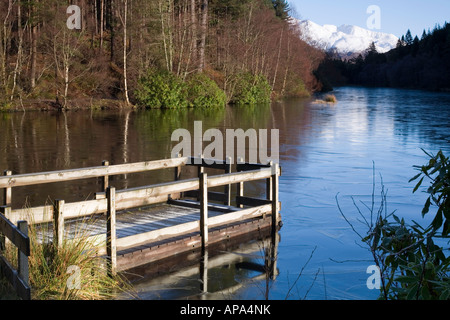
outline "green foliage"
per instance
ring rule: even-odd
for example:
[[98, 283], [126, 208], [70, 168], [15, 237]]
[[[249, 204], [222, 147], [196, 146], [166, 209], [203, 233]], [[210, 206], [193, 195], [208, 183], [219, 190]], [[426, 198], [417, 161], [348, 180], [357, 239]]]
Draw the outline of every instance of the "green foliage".
[[226, 103], [226, 95], [218, 86], [215, 81], [211, 79], [205, 74], [195, 74], [186, 82], [174, 75], [173, 73], [165, 71], [151, 71], [148, 75], [140, 79], [138, 83], [138, 88], [135, 92], [137, 103], [140, 107], [163, 109], [169, 109], [191, 107], [199, 107], [203, 108], [212, 107], [223, 107]]
[[421, 172], [411, 179], [410, 182], [420, 178], [414, 189], [414, 193], [418, 190], [422, 183], [424, 178], [428, 178], [432, 184], [426, 191], [430, 195], [427, 200], [422, 211], [422, 217], [429, 213], [431, 204], [437, 206], [437, 211], [432, 223], [433, 232], [437, 232], [442, 226], [442, 234], [445, 238], [449, 236], [450, 228], [450, 167], [449, 158], [444, 155], [442, 151], [440, 151], [434, 156], [424, 151], [430, 158], [428, 164], [421, 166], [416, 166]]
[[430, 159], [428, 164], [418, 167], [421, 172], [409, 181], [420, 179], [413, 191], [417, 191], [427, 176], [431, 181], [431, 186], [426, 190], [430, 195], [426, 202], [422, 211], [423, 217], [430, 212], [431, 205], [435, 205], [437, 209], [436, 215], [429, 226], [423, 227], [415, 221], [410, 225], [393, 213], [387, 213], [386, 196], [383, 186], [381, 194], [381, 202], [378, 211], [374, 206], [374, 194], [372, 198], [372, 206], [365, 205], [369, 210], [369, 218], [363, 214], [359, 207], [354, 203], [368, 230], [366, 236], [361, 236], [345, 216], [338, 205], [340, 212], [353, 229], [367, 246], [381, 272], [381, 286], [380, 299], [410, 300], [414, 299], [427, 300], [450, 300], [450, 259], [447, 248], [441, 247], [439, 243], [448, 243], [448, 221], [450, 204], [448, 196], [450, 192], [450, 167], [448, 159], [440, 150], [436, 157], [427, 153]]
[[226, 95], [223, 90], [220, 89], [215, 81], [211, 79], [204, 73], [199, 73], [190, 78], [187, 83], [187, 97], [190, 106], [195, 107], [207, 108], [210, 107], [223, 107], [226, 105], [227, 99]]
[[188, 105], [186, 86], [184, 82], [173, 74], [164, 70], [159, 71], [151, 71], [145, 76], [139, 79], [137, 88], [135, 94], [136, 99], [139, 106], [147, 108], [178, 108], [187, 107]]
[[305, 85], [302, 79], [299, 79], [294, 87], [289, 90], [289, 96], [296, 97], [309, 97], [310, 95], [310, 94]]
[[371, 233], [364, 239], [371, 247], [379, 263], [380, 270], [382, 271], [383, 283], [381, 298], [385, 299], [410, 300], [414, 299], [427, 300], [448, 299], [450, 292], [449, 264], [450, 258], [445, 256], [443, 248], [437, 245], [431, 228], [424, 228], [415, 222], [410, 226], [405, 223], [404, 219], [400, 219], [393, 214], [385, 218], [379, 219]]
[[255, 104], [270, 103], [272, 90], [269, 84], [267, 79], [262, 75], [253, 75], [250, 73], [242, 73], [237, 76], [236, 81], [235, 90], [231, 102], [232, 104], [243, 105], [250, 105]]
[[273, 7], [275, 11], [277, 17], [278, 17], [281, 19], [286, 20], [289, 18], [290, 6], [287, 0], [272, 0]]

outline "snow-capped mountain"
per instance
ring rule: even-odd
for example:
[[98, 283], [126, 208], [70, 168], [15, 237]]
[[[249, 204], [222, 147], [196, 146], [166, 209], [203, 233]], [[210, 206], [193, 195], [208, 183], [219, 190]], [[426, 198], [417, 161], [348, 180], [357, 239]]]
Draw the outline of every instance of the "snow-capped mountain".
[[384, 53], [396, 47], [398, 39], [395, 35], [368, 30], [357, 26], [347, 25], [343, 25], [338, 27], [333, 25], [320, 25], [308, 20], [297, 20], [293, 22], [300, 28], [303, 40], [309, 43], [319, 47], [327, 51], [333, 51], [338, 53], [341, 57], [350, 56], [354, 54], [361, 53], [368, 49], [371, 43], [374, 42], [378, 52]]

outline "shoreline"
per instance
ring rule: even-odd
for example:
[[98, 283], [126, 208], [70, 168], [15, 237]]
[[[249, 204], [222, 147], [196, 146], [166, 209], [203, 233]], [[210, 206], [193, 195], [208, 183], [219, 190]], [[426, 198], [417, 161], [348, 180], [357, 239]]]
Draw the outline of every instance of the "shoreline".
[[4, 113], [13, 112], [40, 111], [70, 111], [93, 110], [116, 110], [137, 109], [138, 107], [132, 104], [127, 105], [125, 101], [112, 98], [83, 98], [79, 99], [71, 100], [68, 103], [68, 107], [63, 107], [61, 103], [57, 103], [55, 100], [45, 99], [25, 100], [21, 102], [15, 101], [9, 106], [0, 107], [0, 112], [6, 112]]

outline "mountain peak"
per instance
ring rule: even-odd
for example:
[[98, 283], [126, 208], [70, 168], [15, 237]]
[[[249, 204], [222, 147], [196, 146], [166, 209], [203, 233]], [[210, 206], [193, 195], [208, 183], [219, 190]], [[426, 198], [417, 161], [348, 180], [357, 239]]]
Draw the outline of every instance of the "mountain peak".
[[353, 54], [363, 53], [369, 46], [373, 41], [378, 52], [383, 53], [395, 48], [399, 38], [394, 35], [365, 29], [358, 26], [350, 25], [346, 25], [336, 26], [327, 24], [322, 26], [309, 20], [297, 20], [293, 22], [298, 25], [301, 31], [303, 40], [309, 43], [327, 51], [335, 51], [342, 57], [349, 56]]

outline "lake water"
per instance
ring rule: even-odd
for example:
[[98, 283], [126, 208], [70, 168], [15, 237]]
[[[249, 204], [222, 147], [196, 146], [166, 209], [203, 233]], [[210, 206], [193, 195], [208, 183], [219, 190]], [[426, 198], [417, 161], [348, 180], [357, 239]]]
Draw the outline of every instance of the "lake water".
[[[313, 99], [289, 100], [267, 106], [243, 107], [228, 107], [222, 110], [212, 110], [84, 111], [73, 111], [65, 113], [33, 112], [0, 114], [0, 170], [12, 170], [15, 174], [100, 165], [103, 159], [113, 164], [168, 158], [174, 145], [170, 135], [177, 128], [185, 128], [193, 132], [194, 121], [202, 121], [204, 130], [209, 128], [280, 129], [280, 163], [282, 170], [280, 181], [280, 197], [283, 226], [280, 232], [277, 260], [278, 276], [266, 286], [264, 280], [249, 280], [259, 273], [238, 266], [236, 258], [243, 257], [248, 262], [261, 262], [259, 245], [253, 243], [224, 253], [208, 272], [210, 292], [220, 291], [224, 299], [263, 299], [268, 288], [268, 299], [375, 299], [379, 293], [366, 287], [367, 267], [373, 264], [370, 253], [359, 245], [358, 238], [339, 213], [336, 199], [347, 217], [362, 234], [366, 231], [352, 202], [352, 198], [370, 205], [372, 197], [374, 166], [376, 182], [375, 199], [378, 207], [382, 179], [387, 193], [388, 211], [394, 211], [399, 216], [425, 223], [420, 214], [426, 195], [422, 192], [412, 193], [414, 184], [407, 181], [417, 173], [413, 166], [427, 163], [427, 157], [421, 149], [434, 153], [441, 149], [450, 155], [450, 94], [391, 89], [345, 87], [334, 90], [339, 103], [328, 105], [310, 103]], [[134, 286], [142, 299], [163, 299], [198, 297], [199, 291], [198, 265], [173, 274], [137, 281]], [[25, 197], [31, 205], [43, 204], [48, 197], [70, 201], [86, 199], [101, 188], [99, 180], [50, 185], [40, 188], [13, 188], [13, 206], [23, 206]], [[111, 182], [117, 189], [163, 181], [171, 177], [173, 172], [165, 174], [116, 177]], [[236, 290], [226, 291], [230, 286]]]

